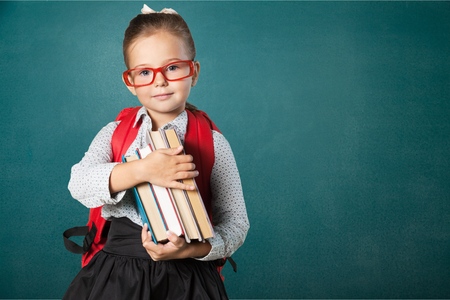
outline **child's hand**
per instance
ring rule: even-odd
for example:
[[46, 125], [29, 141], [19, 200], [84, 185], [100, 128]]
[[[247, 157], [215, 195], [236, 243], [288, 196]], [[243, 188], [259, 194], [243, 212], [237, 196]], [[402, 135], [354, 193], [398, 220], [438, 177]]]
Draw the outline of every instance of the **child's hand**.
[[143, 227], [141, 234], [143, 246], [154, 261], [155, 261], [184, 258], [183, 254], [186, 250], [187, 244], [184, 238], [180, 237], [173, 233], [169, 231], [167, 232], [168, 242], [164, 244], [160, 243], [159, 244], [155, 244], [152, 239], [146, 223]]
[[198, 176], [198, 171], [196, 171], [192, 156], [181, 154], [184, 147], [180, 147], [171, 149], [162, 149], [152, 152], [143, 159], [133, 161], [128, 163], [118, 164], [114, 167], [111, 173], [109, 185], [111, 194], [128, 189], [142, 182], [148, 182], [162, 187], [173, 188], [188, 190], [194, 190], [195, 186], [183, 184], [177, 180], [193, 178]]
[[189, 258], [196, 257], [202, 257], [207, 255], [211, 251], [211, 246], [209, 242], [195, 242], [187, 243], [183, 237], [179, 237], [175, 234], [169, 231], [167, 233], [168, 242], [164, 244], [159, 243], [157, 244], [154, 243], [148, 230], [148, 225], [146, 224], [142, 227], [141, 235], [143, 246], [154, 261], [177, 259]]
[[180, 146], [181, 147], [170, 149], [160, 149], [153, 152], [143, 159], [141, 166], [142, 181], [147, 181], [153, 184], [164, 187], [191, 190], [195, 189], [195, 187], [181, 183], [177, 180], [192, 178], [198, 176], [198, 171], [196, 171], [192, 156], [181, 154], [184, 147]]

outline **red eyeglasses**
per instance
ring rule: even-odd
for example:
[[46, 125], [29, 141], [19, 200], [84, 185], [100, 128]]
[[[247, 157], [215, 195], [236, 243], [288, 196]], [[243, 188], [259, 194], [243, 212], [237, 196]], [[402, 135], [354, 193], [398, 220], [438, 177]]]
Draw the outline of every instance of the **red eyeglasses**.
[[154, 82], [157, 73], [161, 73], [167, 81], [176, 81], [184, 79], [193, 76], [194, 72], [194, 61], [188, 60], [181, 60], [172, 62], [164, 66], [157, 68], [142, 67], [138, 68], [130, 69], [123, 73], [123, 78], [126, 85], [132, 87], [138, 87], [150, 85]]

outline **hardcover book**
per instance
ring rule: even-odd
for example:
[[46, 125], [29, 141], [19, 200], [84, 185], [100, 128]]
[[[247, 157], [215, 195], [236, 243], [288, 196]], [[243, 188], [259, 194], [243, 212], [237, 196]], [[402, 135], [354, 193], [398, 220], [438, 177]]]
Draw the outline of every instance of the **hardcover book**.
[[[191, 191], [176, 189], [165, 188], [149, 183], [142, 183], [133, 188], [137, 206], [143, 222], [149, 225], [149, 230], [155, 243], [167, 241], [166, 231], [169, 230], [180, 236], [184, 237], [188, 243], [192, 240], [196, 240], [201, 241], [214, 236], [213, 228], [194, 179], [188, 179], [181, 182], [197, 187]], [[174, 129], [166, 130], [152, 131], [147, 133], [146, 140], [147, 146], [141, 149], [137, 149], [135, 154], [123, 158], [124, 163], [139, 159], [143, 159], [153, 151], [163, 148], [177, 148], [181, 143]]]

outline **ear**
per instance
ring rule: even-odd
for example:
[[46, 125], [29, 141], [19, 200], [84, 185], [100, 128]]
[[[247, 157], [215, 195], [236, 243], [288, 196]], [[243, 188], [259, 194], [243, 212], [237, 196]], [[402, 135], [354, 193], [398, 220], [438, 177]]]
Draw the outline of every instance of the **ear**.
[[129, 87], [131, 86], [126, 85], [124, 78], [122, 76], [122, 80], [125, 85], [134, 96], [136, 96], [136, 92], [134, 87]]
[[192, 77], [192, 82], [191, 86], [194, 87], [196, 84], [198, 80], [200, 72], [200, 63], [197, 61], [195, 61], [194, 64], [194, 75]]

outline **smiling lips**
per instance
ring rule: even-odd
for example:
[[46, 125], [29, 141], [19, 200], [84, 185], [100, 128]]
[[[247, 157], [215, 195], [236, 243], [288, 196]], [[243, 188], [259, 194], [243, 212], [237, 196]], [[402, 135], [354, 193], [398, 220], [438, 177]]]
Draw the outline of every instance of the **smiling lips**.
[[170, 98], [173, 94], [174, 93], [164, 93], [160, 94], [154, 95], [151, 97], [158, 100], [166, 100]]

